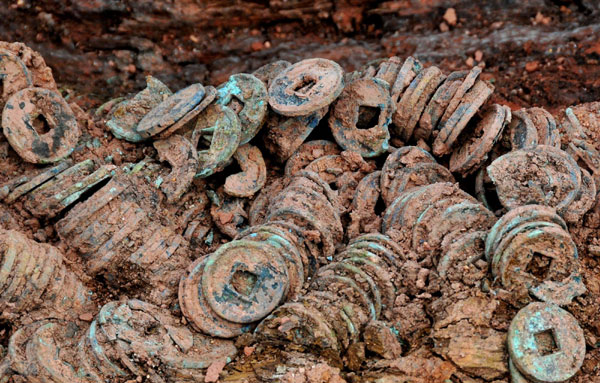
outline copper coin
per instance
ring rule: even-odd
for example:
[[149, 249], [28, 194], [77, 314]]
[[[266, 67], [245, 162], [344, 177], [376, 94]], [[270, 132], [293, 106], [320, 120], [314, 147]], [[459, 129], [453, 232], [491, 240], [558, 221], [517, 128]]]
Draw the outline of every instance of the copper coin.
[[460, 147], [453, 151], [451, 155], [449, 165], [450, 171], [459, 173], [464, 176], [469, 174], [478, 169], [478, 167], [487, 160], [489, 153], [501, 135], [506, 124], [510, 122], [511, 118], [510, 110], [506, 107], [494, 103], [485, 113], [482, 118], [477, 124], [473, 132]]
[[347, 85], [334, 105], [329, 120], [329, 125], [336, 141], [342, 148], [358, 152], [364, 157], [375, 157], [388, 150], [389, 131], [388, 126], [391, 121], [392, 108], [388, 85], [379, 79], [358, 79]]
[[238, 116], [240, 120], [242, 130], [242, 134], [240, 144], [244, 144], [250, 141], [257, 133], [262, 126], [266, 117], [267, 105], [267, 90], [263, 82], [251, 74], [246, 74], [242, 73], [232, 75], [228, 80], [217, 88], [217, 93], [216, 104], [226, 106], [232, 109]]
[[287, 294], [289, 286], [288, 270], [283, 259], [272, 256], [268, 251], [274, 251], [264, 244], [245, 240], [236, 240], [223, 245], [214, 253], [208, 257], [202, 279], [202, 289], [211, 308], [221, 317], [229, 321], [237, 323], [252, 323], [265, 317], [273, 311], [282, 301]]
[[579, 192], [581, 185], [581, 172], [579, 167], [570, 155], [563, 151], [554, 147], [540, 145], [533, 149], [525, 149], [510, 152], [498, 158], [488, 166], [487, 171], [490, 177], [496, 186], [497, 193], [502, 205], [510, 209], [527, 204], [539, 204], [554, 207], [559, 213], [572, 202]]
[[70, 155], [77, 143], [81, 133], [74, 114], [68, 104], [58, 93], [42, 88], [26, 88], [14, 94], [5, 105], [2, 116], [3, 131], [13, 149], [27, 162], [42, 164], [56, 162]]
[[534, 302], [519, 311], [512, 321], [508, 333], [508, 349], [512, 362], [525, 377], [537, 382], [564, 382], [574, 376], [582, 366], [586, 352], [586, 344], [583, 331], [574, 317], [568, 312], [557, 306], [543, 303]]
[[[136, 133], [145, 138], [153, 136], [160, 133], [179, 121], [195, 109], [198, 104], [200, 104], [205, 95], [205, 90], [202, 84], [197, 83], [180, 90], [169, 97], [160, 103], [144, 116], [135, 129]], [[198, 114], [201, 111], [197, 110]]]
[[15, 93], [25, 88], [32, 87], [33, 85], [31, 74], [24, 63], [19, 57], [7, 50], [0, 49], [0, 81], [2, 84], [2, 92], [0, 95], [0, 108], [3, 108], [6, 101]]
[[332, 103], [342, 91], [344, 85], [343, 80], [343, 70], [338, 64], [330, 60], [318, 58], [314, 58], [301, 61], [283, 70], [272, 82], [269, 88], [269, 104], [277, 113], [287, 116], [298, 116], [310, 114]]

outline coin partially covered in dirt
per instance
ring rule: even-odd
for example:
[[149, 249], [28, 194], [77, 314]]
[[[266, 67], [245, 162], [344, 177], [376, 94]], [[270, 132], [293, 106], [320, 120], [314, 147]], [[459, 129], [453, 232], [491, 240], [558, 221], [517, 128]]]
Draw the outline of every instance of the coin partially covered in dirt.
[[559, 213], [569, 205], [576, 197], [581, 187], [581, 172], [579, 166], [568, 153], [554, 147], [540, 145], [535, 148], [519, 150], [508, 153], [495, 160], [487, 169], [488, 174], [496, 186], [497, 193], [501, 203], [509, 209], [528, 204], [539, 204], [554, 207]]
[[3, 131], [12, 148], [27, 162], [42, 164], [56, 162], [70, 155], [78, 142], [81, 132], [73, 112], [61, 95], [52, 91], [42, 88], [26, 88], [14, 94], [6, 103], [2, 115], [2, 123]]
[[347, 85], [334, 105], [329, 120], [329, 125], [336, 141], [343, 149], [356, 151], [364, 157], [375, 157], [388, 150], [388, 141], [390, 137], [388, 127], [391, 121], [392, 108], [388, 84], [378, 79], [358, 79]]
[[239, 117], [242, 129], [242, 134], [240, 144], [244, 144], [250, 141], [257, 133], [262, 126], [266, 116], [267, 106], [267, 90], [263, 82], [254, 76], [249, 74], [233, 74], [225, 83], [220, 85], [217, 89], [217, 93], [216, 104], [227, 106], [235, 112]]
[[302, 60], [283, 70], [272, 82], [269, 89], [269, 104], [277, 113], [288, 116], [295, 116], [306, 115], [316, 111], [332, 103], [342, 91], [344, 85], [343, 80], [343, 70], [338, 64], [330, 60], [319, 58]]
[[536, 302], [530, 304], [518, 312], [511, 323], [508, 334], [508, 348], [511, 359], [520, 372], [527, 378], [537, 382], [565, 382], [576, 374], [583, 364], [586, 352], [585, 338], [583, 332], [576, 319], [568, 312], [554, 305]]

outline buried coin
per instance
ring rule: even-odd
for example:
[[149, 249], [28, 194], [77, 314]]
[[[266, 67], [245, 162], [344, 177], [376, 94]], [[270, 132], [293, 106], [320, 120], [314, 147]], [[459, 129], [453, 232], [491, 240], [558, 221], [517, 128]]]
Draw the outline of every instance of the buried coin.
[[578, 165], [568, 153], [554, 147], [541, 145], [531, 149], [524, 149], [510, 152], [498, 158], [487, 167], [487, 171], [492, 181], [496, 186], [497, 193], [502, 205], [510, 209], [529, 204], [539, 204], [553, 207], [560, 213], [572, 202], [580, 191], [581, 183], [581, 171]]
[[342, 148], [358, 152], [361, 156], [369, 158], [377, 156], [388, 150], [388, 141], [390, 137], [388, 127], [391, 121], [392, 108], [388, 85], [380, 79], [358, 79], [347, 85], [334, 105], [329, 120], [329, 125], [336, 141]]
[[217, 90], [216, 104], [226, 106], [233, 110], [237, 115], [240, 120], [242, 133], [240, 144], [244, 144], [250, 141], [257, 133], [262, 126], [266, 116], [268, 95], [265, 84], [253, 75], [241, 73], [230, 76], [229, 80], [218, 87]]
[[196, 147], [202, 142], [208, 141], [209, 147], [210, 148], [198, 151], [198, 169], [195, 177], [205, 178], [225, 168], [234, 154], [238, 147], [241, 139], [241, 127], [239, 119], [235, 113], [229, 108], [221, 105], [211, 104], [198, 116], [195, 128], [191, 136], [191, 142]]
[[131, 142], [138, 142], [142, 141], [146, 138], [136, 132], [138, 124], [146, 114], [172, 94], [168, 87], [159, 80], [151, 76], [147, 76], [146, 81], [147, 85], [145, 89], [138, 93], [132, 98], [120, 102], [110, 109], [110, 120], [106, 121], [106, 126], [110, 129], [114, 136], [120, 139], [124, 139]]
[[473, 133], [468, 140], [463, 143], [461, 147], [453, 151], [450, 158], [449, 167], [450, 171], [454, 173], [458, 172], [462, 175], [465, 176], [478, 169], [479, 166], [487, 160], [488, 154], [502, 134], [504, 128], [511, 119], [511, 115], [510, 110], [506, 107], [494, 104], [486, 111], [481, 120], [477, 124]]
[[277, 113], [287, 116], [298, 116], [310, 114], [332, 103], [342, 91], [344, 86], [342, 68], [336, 63], [330, 60], [318, 58], [314, 58], [301, 61], [283, 70], [272, 82], [269, 88], [269, 104]]
[[557, 306], [545, 303], [535, 302], [520, 310], [512, 320], [508, 333], [508, 348], [511, 359], [515, 366], [526, 378], [537, 382], [550, 383], [566, 381], [575, 375], [582, 365], [586, 354], [586, 348], [584, 334], [576, 319], [568, 312]]
[[144, 116], [135, 129], [135, 133], [144, 138], [149, 138], [162, 132], [176, 123], [190, 113], [198, 114], [201, 110], [195, 109], [201, 102], [205, 95], [205, 90], [202, 84], [197, 83], [180, 90], [164, 100]]
[[0, 83], [2, 84], [0, 98], [0, 108], [3, 108], [7, 100], [15, 93], [25, 88], [32, 87], [33, 85], [31, 74], [23, 62], [19, 57], [7, 50], [0, 49]]
[[207, 302], [217, 315], [229, 321], [237, 323], [252, 323], [269, 315], [282, 301], [287, 294], [289, 283], [287, 266], [281, 257], [274, 256], [270, 253], [274, 250], [266, 244], [245, 240], [236, 240], [223, 245], [214, 253], [207, 258], [202, 280], [202, 286]]
[[81, 132], [73, 112], [61, 95], [52, 91], [42, 88], [26, 88], [14, 94], [6, 103], [2, 115], [2, 125], [4, 134], [11, 146], [25, 161], [38, 164], [42, 164], [56, 162], [70, 155], [78, 142]]
[[238, 197], [251, 197], [265, 185], [267, 174], [266, 166], [260, 149], [249, 144], [246, 144], [239, 147], [233, 155], [242, 170], [242, 172], [228, 176], [225, 181], [224, 190], [227, 194]]

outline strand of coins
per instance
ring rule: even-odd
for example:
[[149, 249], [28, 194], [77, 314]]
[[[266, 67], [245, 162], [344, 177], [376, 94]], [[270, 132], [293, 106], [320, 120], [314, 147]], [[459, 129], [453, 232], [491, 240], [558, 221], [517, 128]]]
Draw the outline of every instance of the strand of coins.
[[[261, 339], [271, 343], [284, 344], [292, 343], [312, 352], [318, 352], [337, 361], [347, 351], [375, 333], [387, 333], [387, 338], [396, 346], [396, 350], [401, 349], [390, 327], [380, 320], [389, 317], [395, 298], [395, 281], [401, 258], [401, 251], [397, 244], [385, 235], [372, 233], [359, 236], [334, 257], [334, 261], [320, 268], [313, 278], [309, 291], [294, 302], [285, 303], [261, 322], [256, 331]], [[366, 342], [374, 346], [379, 343]]]
[[336, 244], [342, 240], [343, 233], [339, 213], [339, 205], [331, 188], [314, 173], [303, 171], [292, 178], [287, 186], [273, 198], [268, 205], [264, 223], [254, 225], [239, 234], [236, 239], [221, 246], [214, 252], [193, 262], [179, 285], [179, 299], [182, 312], [197, 330], [219, 337], [230, 338], [251, 330], [255, 324], [270, 313], [286, 300], [294, 300], [320, 264], [327, 262], [325, 258], [334, 254]]
[[93, 309], [92, 293], [73, 272], [65, 267], [63, 256], [58, 249], [48, 244], [38, 243], [28, 238], [21, 233], [13, 230], [0, 230], [0, 256], [1, 260], [0, 273], [0, 306], [3, 318], [12, 320], [28, 312], [33, 313], [33, 317], [50, 317], [68, 319], [72, 319]]
[[65, 320], [49, 319], [34, 322], [21, 328], [13, 334], [9, 341], [7, 357], [9, 372], [33, 382], [80, 383], [98, 383], [130, 379], [141, 375], [151, 382], [196, 382], [204, 379], [203, 372], [214, 360], [230, 361], [238, 351], [231, 341], [214, 339], [192, 331], [181, 324], [169, 311], [139, 300], [112, 301], [104, 305], [91, 323], [84, 325]]

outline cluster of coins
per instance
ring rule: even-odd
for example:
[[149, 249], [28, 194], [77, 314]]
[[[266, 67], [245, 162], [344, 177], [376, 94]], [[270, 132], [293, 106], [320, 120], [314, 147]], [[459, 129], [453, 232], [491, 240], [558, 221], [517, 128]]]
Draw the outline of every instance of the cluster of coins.
[[145, 176], [154, 174], [157, 170], [155, 166], [141, 162], [117, 174], [86, 200], [74, 206], [56, 225], [57, 232], [64, 243], [81, 255], [87, 273], [92, 276], [102, 275], [109, 284], [117, 287], [125, 284], [122, 276], [124, 272], [128, 275], [129, 282], [141, 283], [151, 287], [145, 289], [144, 299], [156, 304], [170, 302], [176, 294], [180, 277], [189, 263], [187, 247], [189, 243], [180, 235], [151, 216], [154, 207], [152, 202], [156, 189], [146, 181]]
[[49, 169], [45, 170], [34, 176], [23, 175], [4, 184], [0, 190], [3, 202], [10, 204], [16, 201], [22, 202], [24, 207], [35, 217], [42, 217], [53, 218], [69, 207], [74, 205], [85, 193], [114, 176], [116, 168], [114, 165], [108, 164], [98, 166], [91, 158], [73, 165], [71, 160], [68, 159]]
[[[567, 380], [579, 370], [585, 356], [585, 341], [577, 321], [562, 308], [585, 292], [576, 247], [566, 224], [578, 223], [595, 203], [600, 159], [586, 115], [596, 113], [587, 106], [568, 108], [560, 124], [545, 109], [533, 108], [513, 112], [505, 106], [488, 103], [494, 87], [482, 78], [480, 67], [445, 75], [437, 67], [425, 67], [412, 57], [383, 59], [347, 74], [332, 60], [309, 59], [293, 64], [282, 60], [263, 66], [252, 74], [235, 74], [217, 88], [195, 84], [174, 93], [158, 79], [148, 76], [146, 88], [132, 97], [112, 99], [97, 111], [115, 137], [144, 147], [145, 160], [116, 167], [109, 159], [65, 159], [77, 146], [81, 131], [72, 109], [37, 67], [35, 74], [20, 47], [9, 49], [0, 44], [2, 127], [9, 144], [23, 160], [36, 164], [58, 163], [35, 174], [18, 176], [0, 187], [0, 197], [5, 205], [17, 203], [34, 217], [53, 223], [61, 246], [80, 256], [86, 272], [120, 292], [134, 292], [139, 299], [106, 303], [89, 326], [76, 319], [80, 313], [92, 311], [84, 285], [63, 264], [59, 251], [49, 245], [36, 243], [17, 232], [0, 232], [2, 251], [0, 304], [12, 315], [37, 310], [40, 321], [26, 325], [12, 335], [7, 358], [0, 367], [34, 382], [99, 382], [145, 376], [155, 382], [198, 381], [199, 371], [218, 359], [230, 360], [236, 352], [232, 342], [208, 337], [231, 338], [256, 329], [257, 340], [329, 356], [330, 361], [368, 352], [392, 359], [402, 353], [393, 323], [394, 310], [402, 310], [403, 266], [415, 267], [451, 281], [468, 280], [474, 264], [491, 265], [491, 288], [506, 290], [517, 313], [509, 330], [510, 371], [514, 381], [555, 382]], [[221, 239], [205, 254], [188, 240], [199, 223], [174, 225], [160, 213], [164, 207], [187, 209], [186, 200], [199, 199], [201, 187], [211, 201], [212, 223], [232, 241]], [[284, 176], [278, 177], [266, 168], [276, 162], [285, 162]], [[236, 160], [241, 171], [223, 178], [218, 174]], [[228, 196], [226, 201], [209, 188], [215, 185]], [[261, 147], [269, 151], [272, 158], [263, 157]], [[243, 215], [251, 225], [238, 224]], [[361, 366], [348, 362], [353, 371]]]
[[[396, 296], [394, 282], [397, 277], [396, 272], [399, 266], [401, 250], [398, 245], [385, 235], [372, 233], [362, 235], [354, 239], [339, 253], [335, 255], [334, 261], [320, 268], [314, 277], [308, 292], [295, 301], [287, 303], [276, 309], [271, 315], [261, 322], [256, 331], [264, 341], [275, 343], [292, 342], [314, 352], [319, 352], [338, 359], [352, 345], [362, 341], [365, 328], [371, 323], [383, 318], [390, 318], [390, 312]], [[395, 340], [391, 328], [387, 328], [390, 337]]]
[[108, 302], [104, 305], [94, 320], [85, 328], [73, 322], [51, 319], [34, 322], [21, 328], [11, 336], [8, 347], [9, 369], [31, 382], [80, 383], [100, 383], [125, 379], [129, 376], [144, 376], [151, 382], [196, 382], [203, 378], [202, 372], [216, 359], [231, 360], [238, 351], [231, 343], [208, 337], [191, 331], [168, 311], [138, 300]]
[[48, 244], [38, 243], [28, 238], [22, 233], [12, 230], [0, 230], [0, 310], [5, 315], [29, 312], [36, 312], [36, 316], [47, 316], [67, 318], [75, 318], [93, 308], [92, 294], [74, 273], [65, 268], [62, 255], [58, 249]]
[[581, 278], [577, 248], [570, 235], [563, 219], [551, 207], [536, 205], [524, 205], [509, 211], [498, 220], [487, 236], [485, 250], [486, 258], [491, 264], [492, 273], [506, 289], [511, 290], [522, 296], [532, 295], [542, 301], [562, 306], [570, 304], [573, 298], [586, 292]]
[[265, 317], [284, 301], [296, 299], [307, 281], [313, 274], [318, 265], [334, 254], [336, 244], [342, 240], [343, 234], [338, 203], [332, 189], [313, 172], [303, 171], [290, 179], [289, 184], [269, 202], [263, 223], [254, 225], [242, 232], [236, 239], [221, 246], [213, 253], [198, 259], [190, 265], [187, 275], [180, 281], [179, 298], [182, 311], [195, 328], [211, 335], [228, 338], [250, 331], [254, 324]]

